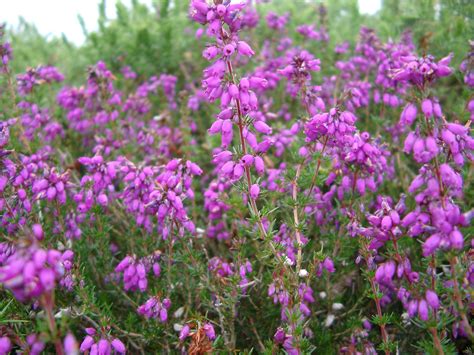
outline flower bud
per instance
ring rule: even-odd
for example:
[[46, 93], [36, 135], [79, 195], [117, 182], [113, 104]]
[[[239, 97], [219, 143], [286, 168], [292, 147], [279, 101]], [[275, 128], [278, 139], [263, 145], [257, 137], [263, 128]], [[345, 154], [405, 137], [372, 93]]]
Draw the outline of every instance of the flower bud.
[[5, 336], [1, 337], [0, 338], [0, 354], [7, 354], [10, 352], [11, 348], [11, 342], [9, 338]]
[[237, 45], [237, 49], [239, 53], [239, 54], [250, 57], [254, 55], [255, 53], [247, 43], [243, 41], [239, 41]]
[[433, 116], [433, 104], [431, 100], [429, 99], [425, 99], [422, 103], [422, 110], [425, 116], [429, 118]]
[[334, 263], [331, 258], [326, 257], [323, 262], [323, 266], [328, 272], [333, 273], [336, 271], [335, 266], [334, 268]]
[[253, 164], [254, 160], [254, 159], [253, 155], [249, 154], [245, 154], [241, 159], [241, 163], [242, 162], [244, 166], [251, 166]]
[[98, 343], [98, 353], [101, 354], [110, 354], [111, 351], [110, 347], [110, 343], [105, 339], [100, 339]]
[[0, 176], [0, 192], [1, 194], [4, 190], [8, 182], [8, 177], [6, 176]]
[[215, 121], [214, 121], [210, 128], [209, 127], [208, 131], [211, 135], [216, 134], [220, 132], [221, 132], [223, 121], [224, 123], [224, 121], [220, 119]]
[[225, 120], [222, 125], [222, 134], [232, 132], [232, 122], [229, 120]]
[[[68, 333], [65, 338], [64, 341], [64, 351], [66, 355], [77, 355], [79, 352], [78, 345], [75, 338], [73, 334], [69, 333]], [[1, 354], [1, 350], [0, 352]]]
[[223, 52], [225, 56], [230, 56], [234, 53], [235, 49], [234, 45], [230, 44], [226, 44], [228, 45], [224, 46]]
[[232, 161], [228, 161], [228, 162], [224, 164], [221, 168], [221, 172], [226, 175], [231, 173], [232, 171], [233, 173], [234, 166], [234, 162]]
[[260, 191], [258, 184], [253, 184], [250, 189], [250, 197], [255, 200], [257, 199]]
[[230, 84], [228, 90], [229, 93], [231, 97], [235, 99], [239, 98], [239, 88], [234, 84]]
[[247, 92], [248, 92], [250, 86], [250, 82], [247, 77], [242, 77], [240, 81], [239, 86], [242, 91], [246, 93]]
[[415, 104], [411, 103], [409, 103], [404, 109], [401, 115], [401, 118], [402, 124], [405, 123], [409, 125], [410, 125], [415, 121], [417, 114], [417, 108]]
[[124, 354], [126, 351], [125, 344], [124, 346], [123, 342], [116, 338], [117, 339], [112, 340], [111, 344], [112, 346], [115, 350], [116, 351], [121, 354]]
[[83, 352], [84, 352], [90, 349], [94, 343], [94, 339], [89, 335], [87, 335], [84, 339], [80, 346], [80, 351]]
[[429, 319], [429, 314], [428, 305], [426, 301], [426, 300], [423, 299], [419, 301], [418, 306], [418, 314], [421, 320], [426, 321]]
[[366, 190], [365, 181], [366, 180], [358, 178], [356, 182], [356, 186], [357, 190], [361, 196], [365, 195]]
[[447, 126], [448, 130], [452, 132], [453, 134], [462, 136], [466, 135], [468, 130], [467, 129], [465, 126], [459, 124], [453, 123], [448, 123]]
[[437, 295], [434, 291], [430, 290], [427, 290], [426, 293], [426, 300], [432, 309], [436, 310], [440, 307], [440, 303], [439, 299]]
[[211, 341], [215, 339], [216, 337], [215, 331], [213, 325], [209, 323], [206, 323], [203, 327], [204, 330], [206, 335]]
[[416, 135], [414, 132], [410, 132], [405, 139], [404, 143], [404, 147], [403, 151], [406, 153], [408, 153], [412, 151], [417, 136]]
[[390, 217], [393, 223], [393, 224], [398, 225], [400, 222], [400, 217], [397, 211], [393, 210], [390, 213]]
[[179, 340], [182, 341], [184, 341], [188, 336], [190, 332], [190, 328], [188, 324], [184, 325], [180, 332], [179, 336]]
[[418, 302], [415, 300], [410, 300], [407, 307], [408, 316], [411, 317], [415, 316], [416, 312], [417, 314], [418, 306]]
[[218, 15], [222, 17], [223, 16], [225, 15], [226, 11], [226, 7], [224, 5], [220, 4], [216, 7], [216, 11]]
[[279, 327], [274, 335], [274, 341], [279, 344], [282, 344], [284, 341], [286, 336], [284, 331], [283, 328]]
[[423, 251], [423, 256], [428, 256], [434, 253], [434, 252], [438, 247], [440, 245], [441, 239], [439, 235], [440, 234], [433, 234], [425, 241], [422, 247]]
[[106, 195], [102, 193], [103, 194], [100, 194], [97, 198], [97, 203], [102, 206], [107, 206], [108, 202], [108, 199]]
[[459, 230], [455, 229], [450, 233], [449, 237], [451, 245], [452, 248], [457, 249], [462, 249], [463, 247], [463, 236]]
[[233, 178], [237, 180], [241, 178], [243, 175], [245, 170], [242, 164], [235, 164], [233, 172]]
[[229, 108], [220, 112], [217, 117], [222, 120], [228, 120], [232, 118], [234, 114], [234, 111], [230, 108]]
[[232, 152], [225, 150], [223, 151], [218, 153], [214, 155], [214, 162], [219, 163], [221, 163], [229, 161], [231, 158], [232, 160]]
[[265, 167], [264, 169], [264, 164], [263, 160], [260, 156], [256, 156], [254, 160], [254, 165], [256, 170], [259, 175], [261, 175], [264, 173]]
[[438, 152], [438, 147], [436, 141], [432, 136], [428, 136], [425, 141], [425, 145], [427, 150], [432, 153], [435, 154], [439, 153]]
[[34, 224], [32, 227], [33, 234], [37, 240], [43, 240], [44, 238], [44, 233], [41, 225], [39, 224]]
[[266, 88], [268, 83], [266, 79], [257, 77], [252, 77], [249, 79], [250, 85], [250, 87], [253, 89], [261, 89]]
[[385, 231], [387, 231], [391, 229], [392, 225], [392, 218], [391, 220], [390, 216], [385, 216], [382, 218], [381, 225], [381, 229]]
[[210, 46], [205, 49], [202, 54], [204, 58], [208, 60], [213, 60], [211, 59], [215, 58], [219, 51], [217, 47], [213, 46]]

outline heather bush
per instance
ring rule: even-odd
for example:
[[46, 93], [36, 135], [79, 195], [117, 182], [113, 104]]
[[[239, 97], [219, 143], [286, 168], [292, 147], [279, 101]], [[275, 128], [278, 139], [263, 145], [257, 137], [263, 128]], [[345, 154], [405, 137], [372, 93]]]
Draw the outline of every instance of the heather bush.
[[[0, 134], [0, 353], [116, 354], [131, 353], [399, 354], [411, 353], [450, 354], [471, 353], [474, 269], [472, 246], [472, 168], [474, 143], [469, 126], [474, 119], [474, 45], [469, 17], [472, 5], [440, 1], [436, 7], [429, 1], [403, 7], [404, 2], [386, 1], [378, 16], [359, 15], [355, 2], [289, 2], [200, 0], [162, 1], [150, 9], [134, 0], [130, 9], [118, 3], [116, 20], [108, 21], [102, 1], [98, 32], [88, 33], [85, 45], [77, 47], [62, 39], [46, 40], [25, 23], [21, 31], [0, 31], [0, 103], [2, 108]], [[418, 25], [411, 20], [417, 14], [423, 20]]]

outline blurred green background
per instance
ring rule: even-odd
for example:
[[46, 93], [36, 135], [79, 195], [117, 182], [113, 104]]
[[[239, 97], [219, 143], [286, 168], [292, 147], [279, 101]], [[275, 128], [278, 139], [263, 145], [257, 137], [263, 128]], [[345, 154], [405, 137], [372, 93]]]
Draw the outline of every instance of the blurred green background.
[[[14, 57], [13, 68], [14, 72], [23, 72], [26, 67], [41, 64], [57, 65], [66, 75], [66, 81], [73, 83], [84, 77], [85, 67], [103, 59], [114, 72], [127, 64], [141, 75], [148, 76], [163, 72], [172, 73], [182, 78], [183, 72], [179, 65], [195, 63], [200, 57], [202, 44], [195, 40], [194, 32], [197, 27], [188, 20], [188, 0], [155, 0], [151, 8], [143, 4], [138, 0], [132, 0], [130, 8], [119, 2], [116, 6], [116, 19], [107, 19], [105, 0], [99, 3], [98, 31], [89, 32], [82, 19], [78, 17], [86, 37], [85, 43], [79, 47], [65, 38], [44, 38], [34, 26], [23, 21], [15, 28], [9, 30], [8, 34], [14, 46]], [[406, 29], [410, 29], [414, 36], [416, 44], [435, 56], [445, 56], [449, 51], [455, 54], [453, 63], [456, 67], [465, 55], [468, 48], [465, 38], [474, 39], [474, 1], [466, 0], [382, 0], [381, 9], [374, 15], [360, 14], [357, 0], [329, 0], [325, 1], [307, 0], [274, 0], [257, 4], [261, 20], [270, 10], [282, 15], [286, 12], [290, 13], [289, 32], [301, 24], [324, 24], [328, 27], [330, 35], [329, 49], [336, 44], [346, 40], [352, 44], [356, 41], [360, 26], [364, 25], [375, 29], [382, 40], [396, 38]], [[259, 43], [271, 34], [262, 25], [252, 30], [251, 37], [261, 36]], [[327, 14], [322, 19], [319, 10], [321, 3], [327, 7]], [[314, 48], [314, 55], [322, 57], [324, 53], [318, 53], [318, 48]]]

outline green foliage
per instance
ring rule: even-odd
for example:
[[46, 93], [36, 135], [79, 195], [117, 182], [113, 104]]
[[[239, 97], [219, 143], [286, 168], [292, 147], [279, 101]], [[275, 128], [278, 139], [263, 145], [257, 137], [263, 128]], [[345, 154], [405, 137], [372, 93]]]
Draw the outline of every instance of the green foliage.
[[[85, 44], [78, 48], [65, 38], [44, 38], [34, 27], [23, 21], [18, 28], [9, 33], [15, 48], [14, 72], [22, 72], [25, 67], [38, 65], [39, 63], [57, 65], [67, 76], [68, 81], [75, 82], [84, 75], [84, 68], [102, 59], [116, 72], [127, 64], [144, 77], [166, 72], [185, 78], [184, 70], [191, 72], [192, 67], [204, 62], [194, 54], [202, 52], [202, 43], [194, 38], [196, 26], [189, 22], [187, 12], [188, 0], [156, 0], [151, 9], [137, 0], [133, 0], [130, 9], [119, 1], [116, 6], [116, 19], [108, 19], [105, 12], [105, 0], [99, 3], [98, 31], [89, 32], [80, 16], [78, 20], [86, 37]], [[354, 44], [357, 38], [357, 29], [362, 25], [375, 28], [382, 40], [399, 37], [405, 29], [411, 29], [417, 42], [430, 53], [439, 56], [451, 51], [455, 54], [454, 64], [459, 65], [466, 52], [467, 44], [465, 39], [474, 36], [474, 5], [468, 0], [421, 0], [416, 2], [405, 0], [384, 0], [380, 11], [374, 15], [360, 14], [356, 0], [299, 0], [293, 1], [275, 0], [269, 3], [257, 4], [262, 21], [270, 10], [279, 14], [288, 12], [291, 18], [287, 31], [292, 32], [301, 24], [323, 24], [328, 28], [331, 40], [327, 48], [322, 44], [305, 44], [323, 60], [338, 42], [347, 41]], [[274, 40], [276, 33], [262, 26], [249, 35]], [[327, 13], [320, 13], [320, 3], [327, 5]], [[296, 35], [295, 44], [303, 43], [302, 36]]]

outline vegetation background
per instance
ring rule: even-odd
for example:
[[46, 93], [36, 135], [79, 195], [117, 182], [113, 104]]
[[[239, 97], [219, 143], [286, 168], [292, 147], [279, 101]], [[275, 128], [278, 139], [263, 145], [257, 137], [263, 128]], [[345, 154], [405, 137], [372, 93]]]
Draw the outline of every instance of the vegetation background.
[[[194, 34], [198, 26], [188, 21], [188, 0], [156, 0], [152, 9], [134, 0], [129, 8], [118, 2], [116, 9], [117, 17], [113, 21], [105, 16], [105, 0], [99, 4], [99, 29], [93, 33], [83, 27], [86, 38], [84, 45], [76, 46], [65, 38], [46, 39], [31, 25], [24, 22], [17, 28], [8, 31], [7, 35], [15, 51], [12, 67], [14, 73], [24, 72], [26, 68], [41, 64], [57, 66], [65, 76], [65, 84], [77, 85], [85, 81], [87, 68], [102, 59], [112, 72], [119, 73], [124, 66], [129, 66], [144, 80], [153, 75], [168, 73], [178, 76], [178, 90], [196, 79], [195, 85], [199, 85], [199, 73], [206, 64], [201, 56], [203, 41], [196, 41]], [[334, 46], [348, 40], [352, 48], [358, 37], [359, 29], [362, 25], [373, 28], [382, 40], [399, 37], [404, 30], [410, 29], [419, 48], [439, 58], [450, 52], [454, 53], [452, 66], [458, 68], [468, 50], [467, 38], [474, 39], [474, 1], [464, 0], [383, 0], [381, 10], [374, 15], [364, 15], [359, 12], [357, 0], [304, 1], [300, 0], [274, 0], [270, 2], [261, 2], [257, 6], [262, 20], [270, 10], [279, 14], [290, 13], [289, 32], [302, 24], [323, 23], [329, 28], [330, 40], [328, 44], [313, 43], [306, 46], [317, 57], [322, 59], [323, 74], [327, 75], [334, 67], [325, 63], [334, 63]], [[140, 329], [147, 340], [142, 344], [145, 349], [156, 349], [165, 346], [162, 339], [173, 330], [161, 325], [142, 327], [138, 325], [145, 320], [132, 312], [123, 313], [119, 307], [111, 307], [116, 302], [126, 302], [117, 298], [116, 290], [104, 286], [100, 291], [87, 287], [81, 290], [80, 296], [90, 313], [100, 308], [109, 324], [117, 324], [126, 331], [134, 332]], [[97, 270], [111, 271], [115, 265], [98, 256], [109, 252], [107, 243], [100, 236], [109, 232], [107, 229], [84, 231], [84, 235], [97, 235], [92, 245], [87, 238], [81, 238], [79, 258], [87, 258], [79, 262], [83, 267], [82, 276], [95, 280]], [[0, 323], [19, 322], [18, 331], [27, 334], [27, 329], [35, 326], [23, 308], [15, 306], [10, 297], [3, 297], [0, 301]], [[332, 332], [326, 332], [315, 324], [316, 341], [324, 351], [318, 353], [336, 354], [337, 349], [334, 345], [344, 336], [344, 331], [351, 328], [356, 318], [348, 317]], [[470, 92], [452, 90], [459, 87], [463, 79], [459, 72], [444, 82], [445, 98], [454, 105], [464, 105]], [[264, 323], [267, 319], [269, 323], [262, 331], [276, 329], [279, 316], [278, 311], [262, 292], [261, 304], [257, 304]], [[421, 340], [408, 329], [400, 338], [401, 348], [418, 351]], [[271, 38], [272, 34], [266, 26], [260, 26], [248, 32], [258, 46], [253, 49], [258, 53], [263, 40]], [[250, 331], [238, 335], [237, 346], [245, 348], [256, 341]], [[341, 294], [339, 300], [350, 308], [357, 301], [348, 299], [349, 295]], [[243, 304], [242, 319], [246, 319], [245, 312], [255, 312], [251, 306]], [[99, 224], [106, 226], [108, 217], [99, 213]], [[201, 126], [208, 127], [212, 118], [203, 116]], [[319, 10], [320, 3], [327, 7], [327, 13], [323, 16]], [[474, 193], [472, 189], [465, 198], [472, 204]], [[199, 294], [201, 300], [210, 299], [209, 295]], [[196, 277], [206, 270], [194, 270]], [[262, 334], [267, 339], [271, 339], [273, 334]], [[296, 37], [295, 44], [302, 41], [302, 37]], [[75, 146], [73, 140], [64, 145]], [[348, 244], [348, 252], [355, 249]], [[132, 339], [138, 343], [143, 340]], [[195, 257], [204, 257], [198, 253]], [[192, 288], [194, 281], [189, 281]]]
[[[193, 35], [196, 26], [188, 20], [188, 0], [154, 0], [152, 9], [137, 0], [133, 0], [130, 8], [118, 2], [116, 6], [116, 19], [111, 20], [106, 17], [105, 0], [98, 4], [99, 11], [98, 32], [88, 32], [83, 20], [79, 17], [86, 39], [84, 45], [76, 46], [65, 38], [46, 39], [30, 24], [23, 22], [16, 28], [9, 32], [10, 39], [15, 45], [15, 60], [12, 68], [17, 72], [23, 72], [25, 67], [46, 64], [58, 66], [67, 75], [66, 80], [73, 82], [83, 77], [85, 67], [103, 59], [114, 71], [127, 65], [144, 76], [165, 72], [183, 77], [179, 64], [186, 60], [194, 62], [199, 57], [194, 54], [201, 52], [201, 44], [196, 42]], [[466, 53], [466, 38], [474, 38], [474, 3], [469, 0], [382, 0], [381, 9], [375, 15], [367, 15], [359, 13], [358, 0], [271, 0], [257, 5], [262, 18], [270, 11], [282, 14], [289, 11], [292, 19], [289, 25], [289, 31], [301, 24], [319, 22], [318, 8], [320, 4], [324, 4], [328, 10], [324, 20], [329, 28], [330, 38], [329, 50], [342, 41], [356, 42], [360, 25], [374, 28], [381, 39], [397, 38], [404, 30], [409, 29], [414, 33], [415, 42], [437, 57], [451, 50], [454, 54], [454, 65], [459, 64]], [[253, 30], [253, 36], [259, 36], [263, 39], [269, 36], [268, 31], [262, 31], [262, 27]]]

